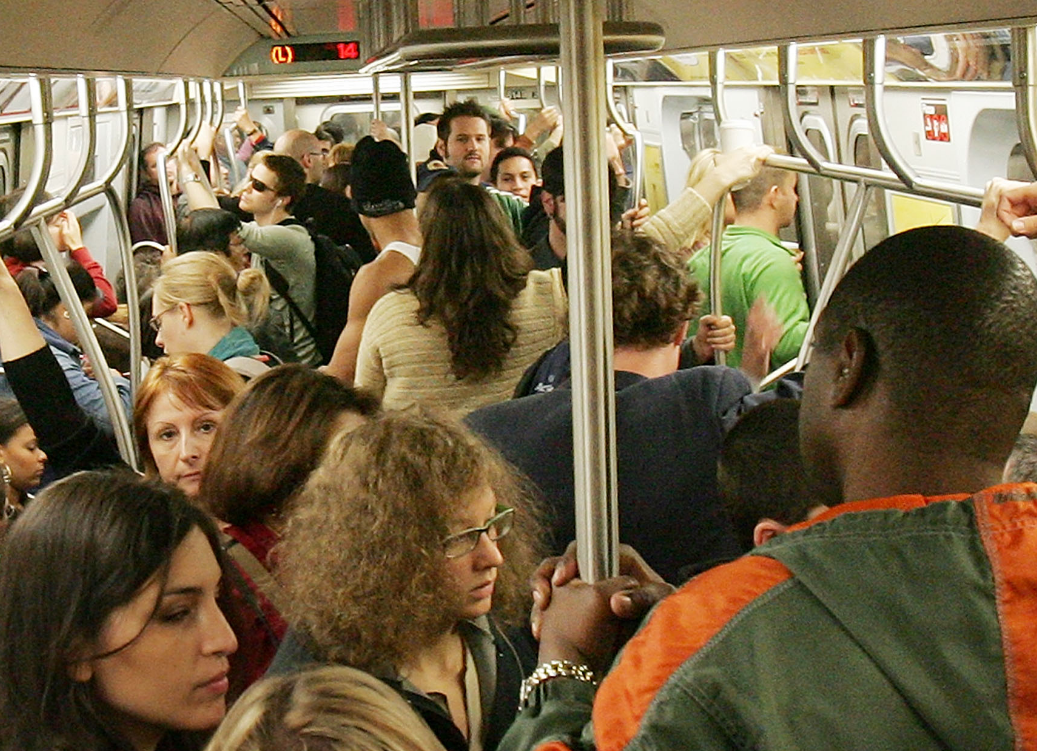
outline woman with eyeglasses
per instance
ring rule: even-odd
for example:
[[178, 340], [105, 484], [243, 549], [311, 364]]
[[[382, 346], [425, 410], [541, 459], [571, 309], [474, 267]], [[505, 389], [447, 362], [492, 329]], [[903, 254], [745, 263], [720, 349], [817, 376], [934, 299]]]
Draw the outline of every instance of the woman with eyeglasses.
[[[253, 167], [250, 180], [239, 201], [240, 210], [252, 214], [254, 220], [241, 223], [238, 233], [244, 245], [253, 255], [253, 264], [266, 272], [275, 291], [270, 303], [271, 317], [291, 340], [293, 353], [298, 361], [311, 365], [321, 365], [321, 356], [316, 344], [299, 315], [312, 322], [315, 314], [315, 289], [316, 267], [314, 244], [307, 229], [291, 216], [306, 187], [305, 171], [292, 157], [264, 152], [260, 161]], [[178, 153], [180, 181], [190, 209], [219, 208], [219, 203], [202, 171], [198, 154], [190, 145], [184, 144]], [[291, 306], [282, 292], [295, 304]]]
[[284, 540], [280, 569], [287, 596], [289, 622], [297, 632], [282, 646], [271, 672], [284, 672], [312, 661], [343, 664], [362, 669], [388, 682], [415, 708], [447, 749], [492, 751], [515, 716], [521, 680], [536, 667], [532, 646], [518, 631], [505, 635], [505, 627], [522, 623], [529, 604], [526, 581], [537, 560], [541, 528], [533, 503], [522, 482], [504, 461], [461, 426], [420, 410], [384, 414], [336, 437], [298, 500]]

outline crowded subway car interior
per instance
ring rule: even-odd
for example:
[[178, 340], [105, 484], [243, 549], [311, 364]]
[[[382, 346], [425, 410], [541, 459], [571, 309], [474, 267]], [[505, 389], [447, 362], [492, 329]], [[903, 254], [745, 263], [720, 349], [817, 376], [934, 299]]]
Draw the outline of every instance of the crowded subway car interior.
[[[385, 677], [434, 732], [408, 730], [409, 714], [391, 748], [542, 748], [548, 740], [576, 749], [574, 736], [538, 737], [512, 698], [503, 717], [488, 689], [523, 680], [523, 706], [550, 699], [542, 687], [563, 679], [586, 684], [590, 668], [526, 643], [494, 619], [472, 638], [459, 625], [509, 607], [536, 551], [560, 556], [573, 538], [583, 580], [607, 580], [633, 564], [619, 545], [636, 539], [659, 587], [678, 584], [827, 510], [821, 499], [763, 529], [734, 530], [720, 503], [746, 450], [806, 474], [796, 444], [728, 449], [724, 437], [751, 406], [803, 394], [803, 372], [813, 359], [830, 364], [814, 335], [841, 279], [872, 250], [933, 225], [972, 228], [992, 236], [1037, 275], [1033, 233], [1008, 226], [1024, 186], [1037, 181], [1037, 7], [1026, 1], [841, 3], [643, 0], [25, 0], [0, 26], [0, 242], [9, 271], [0, 280], [0, 401], [23, 403], [0, 411], [5, 525], [16, 531], [36, 492], [79, 470], [124, 465], [147, 480], [107, 480], [107, 492], [126, 497], [135, 481], [153, 514], [175, 516], [176, 534], [121, 606], [143, 625], [120, 646], [98, 639], [85, 677], [124, 716], [120, 691], [142, 637], [158, 638], [137, 597], [151, 591], [152, 616], [164, 614], [167, 583], [190, 589], [197, 632], [219, 643], [193, 667], [191, 711], [139, 734], [116, 722], [124, 748], [201, 748], [223, 711], [269, 664], [293, 667], [320, 656]], [[420, 561], [407, 588], [391, 590], [436, 614], [395, 625], [390, 600], [371, 607], [387, 623], [381, 635], [339, 623], [305, 592], [321, 577], [348, 576], [347, 554], [300, 569], [290, 556], [307, 534], [326, 546], [361, 523], [324, 508], [336, 487], [374, 505], [424, 521], [405, 534], [374, 512], [370, 538]], [[637, 252], [661, 279], [672, 277], [680, 325], [645, 336], [625, 329], [638, 285]], [[482, 677], [478, 649], [497, 647], [496, 684], [473, 678], [440, 692], [427, 660], [438, 651], [386, 647], [382, 663], [362, 649], [408, 640], [436, 647], [461, 635], [464, 665]], [[744, 225], [785, 264], [749, 297], [733, 296], [723, 269]], [[694, 430], [661, 409], [649, 386], [621, 381], [626, 369], [652, 381], [676, 373], [679, 367], [711, 374], [681, 381], [681, 398], [711, 401]], [[653, 503], [701, 496], [710, 512], [624, 511], [634, 479], [654, 486]], [[171, 483], [219, 519], [219, 530], [166, 496], [153, 480]], [[1032, 721], [1037, 694], [1020, 693], [1010, 724], [1021, 739]], [[350, 553], [360, 592], [378, 580], [362, 546]], [[705, 447], [653, 452], [679, 428]], [[283, 706], [259, 691], [242, 700], [280, 719]], [[456, 581], [466, 582], [465, 605], [436, 611], [435, 600], [457, 598]], [[214, 587], [209, 552], [233, 575]], [[55, 359], [70, 388], [40, 399], [57, 375]], [[79, 478], [84, 516], [99, 487]], [[238, 748], [228, 731], [220, 730], [212, 748]], [[209, 454], [235, 471], [205, 472]], [[26, 526], [60, 521], [41, 509]], [[42, 429], [36, 421], [60, 408], [68, 411]], [[407, 482], [429, 476], [426, 498]], [[0, 708], [16, 689], [0, 680]], [[391, 484], [361, 478], [392, 470]], [[9, 576], [0, 547], [0, 592]], [[284, 544], [285, 574], [273, 571]]]

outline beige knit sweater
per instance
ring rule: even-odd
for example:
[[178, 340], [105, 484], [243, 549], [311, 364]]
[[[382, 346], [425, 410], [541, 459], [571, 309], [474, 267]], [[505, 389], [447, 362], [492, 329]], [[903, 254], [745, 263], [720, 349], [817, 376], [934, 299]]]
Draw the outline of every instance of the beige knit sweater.
[[509, 399], [523, 373], [542, 353], [556, 344], [566, 335], [567, 301], [559, 269], [530, 272], [526, 286], [513, 303], [511, 320], [518, 330], [517, 339], [506, 357], [502, 371], [479, 380], [459, 380], [453, 375], [446, 333], [441, 324], [433, 318], [426, 327], [417, 322], [418, 300], [411, 291], [396, 291], [383, 296], [373, 307], [366, 321], [359, 349], [355, 384], [380, 396], [386, 409], [399, 408], [418, 403], [464, 414], [482, 406]]

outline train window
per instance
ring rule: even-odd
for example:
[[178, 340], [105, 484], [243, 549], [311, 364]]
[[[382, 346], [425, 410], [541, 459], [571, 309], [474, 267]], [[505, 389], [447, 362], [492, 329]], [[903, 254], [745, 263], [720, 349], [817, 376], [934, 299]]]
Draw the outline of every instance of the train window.
[[1026, 159], [1022, 144], [1018, 142], [1012, 149], [1008, 161], [1005, 174], [1008, 179], [1027, 182], [1031, 182], [1037, 179], [1031, 169], [1029, 164]]
[[681, 114], [679, 123], [682, 146], [689, 159], [693, 159], [696, 154], [706, 148], [716, 148], [718, 144], [718, 130], [712, 105], [706, 105], [689, 112], [685, 112]]
[[1005, 28], [985, 31], [916, 35], [886, 39], [886, 72], [898, 81], [1011, 81], [1010, 31]]
[[[807, 220], [812, 238], [813, 255], [816, 260], [817, 285], [820, 285], [826, 274], [837, 244], [841, 223], [841, 212], [840, 197], [832, 180], [815, 175], [800, 176], [801, 184], [805, 180], [805, 190], [801, 187], [800, 192], [803, 205], [802, 214]], [[808, 139], [815, 149], [827, 160], [833, 160], [833, 150], [830, 139], [826, 135], [827, 126], [818, 116], [806, 115], [804, 119], [805, 131]]]
[[[884, 191], [874, 187], [870, 193], [862, 222], [861, 230], [865, 248], [870, 248], [887, 237], [889, 233]], [[852, 143], [855, 166], [879, 169], [884, 169], [884, 163], [873, 140], [867, 131], [852, 127], [851, 132], [857, 130]], [[858, 119], [863, 122], [864, 118]]]

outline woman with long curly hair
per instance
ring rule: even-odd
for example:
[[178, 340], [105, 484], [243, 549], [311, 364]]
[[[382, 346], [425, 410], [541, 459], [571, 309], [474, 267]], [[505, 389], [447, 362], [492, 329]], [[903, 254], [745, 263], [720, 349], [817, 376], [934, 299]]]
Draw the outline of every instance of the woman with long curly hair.
[[294, 629], [271, 670], [279, 673], [313, 661], [344, 664], [370, 672], [393, 686], [420, 713], [446, 749], [494, 748], [514, 718], [521, 680], [536, 666], [531, 643], [523, 641], [520, 629], [506, 635], [503, 628], [522, 623], [529, 604], [526, 581], [537, 560], [541, 527], [533, 501], [512, 468], [463, 427], [423, 411], [388, 412], [336, 437], [298, 500], [283, 543], [280, 572], [288, 597], [287, 616]]
[[464, 412], [509, 398], [525, 369], [566, 335], [566, 300], [560, 271], [533, 271], [530, 255], [518, 243], [507, 219], [485, 189], [454, 178], [440, 178], [430, 192], [420, 218], [424, 242], [418, 267], [405, 288], [380, 298], [367, 318], [359, 349], [356, 384], [381, 396], [387, 409], [418, 403]]

